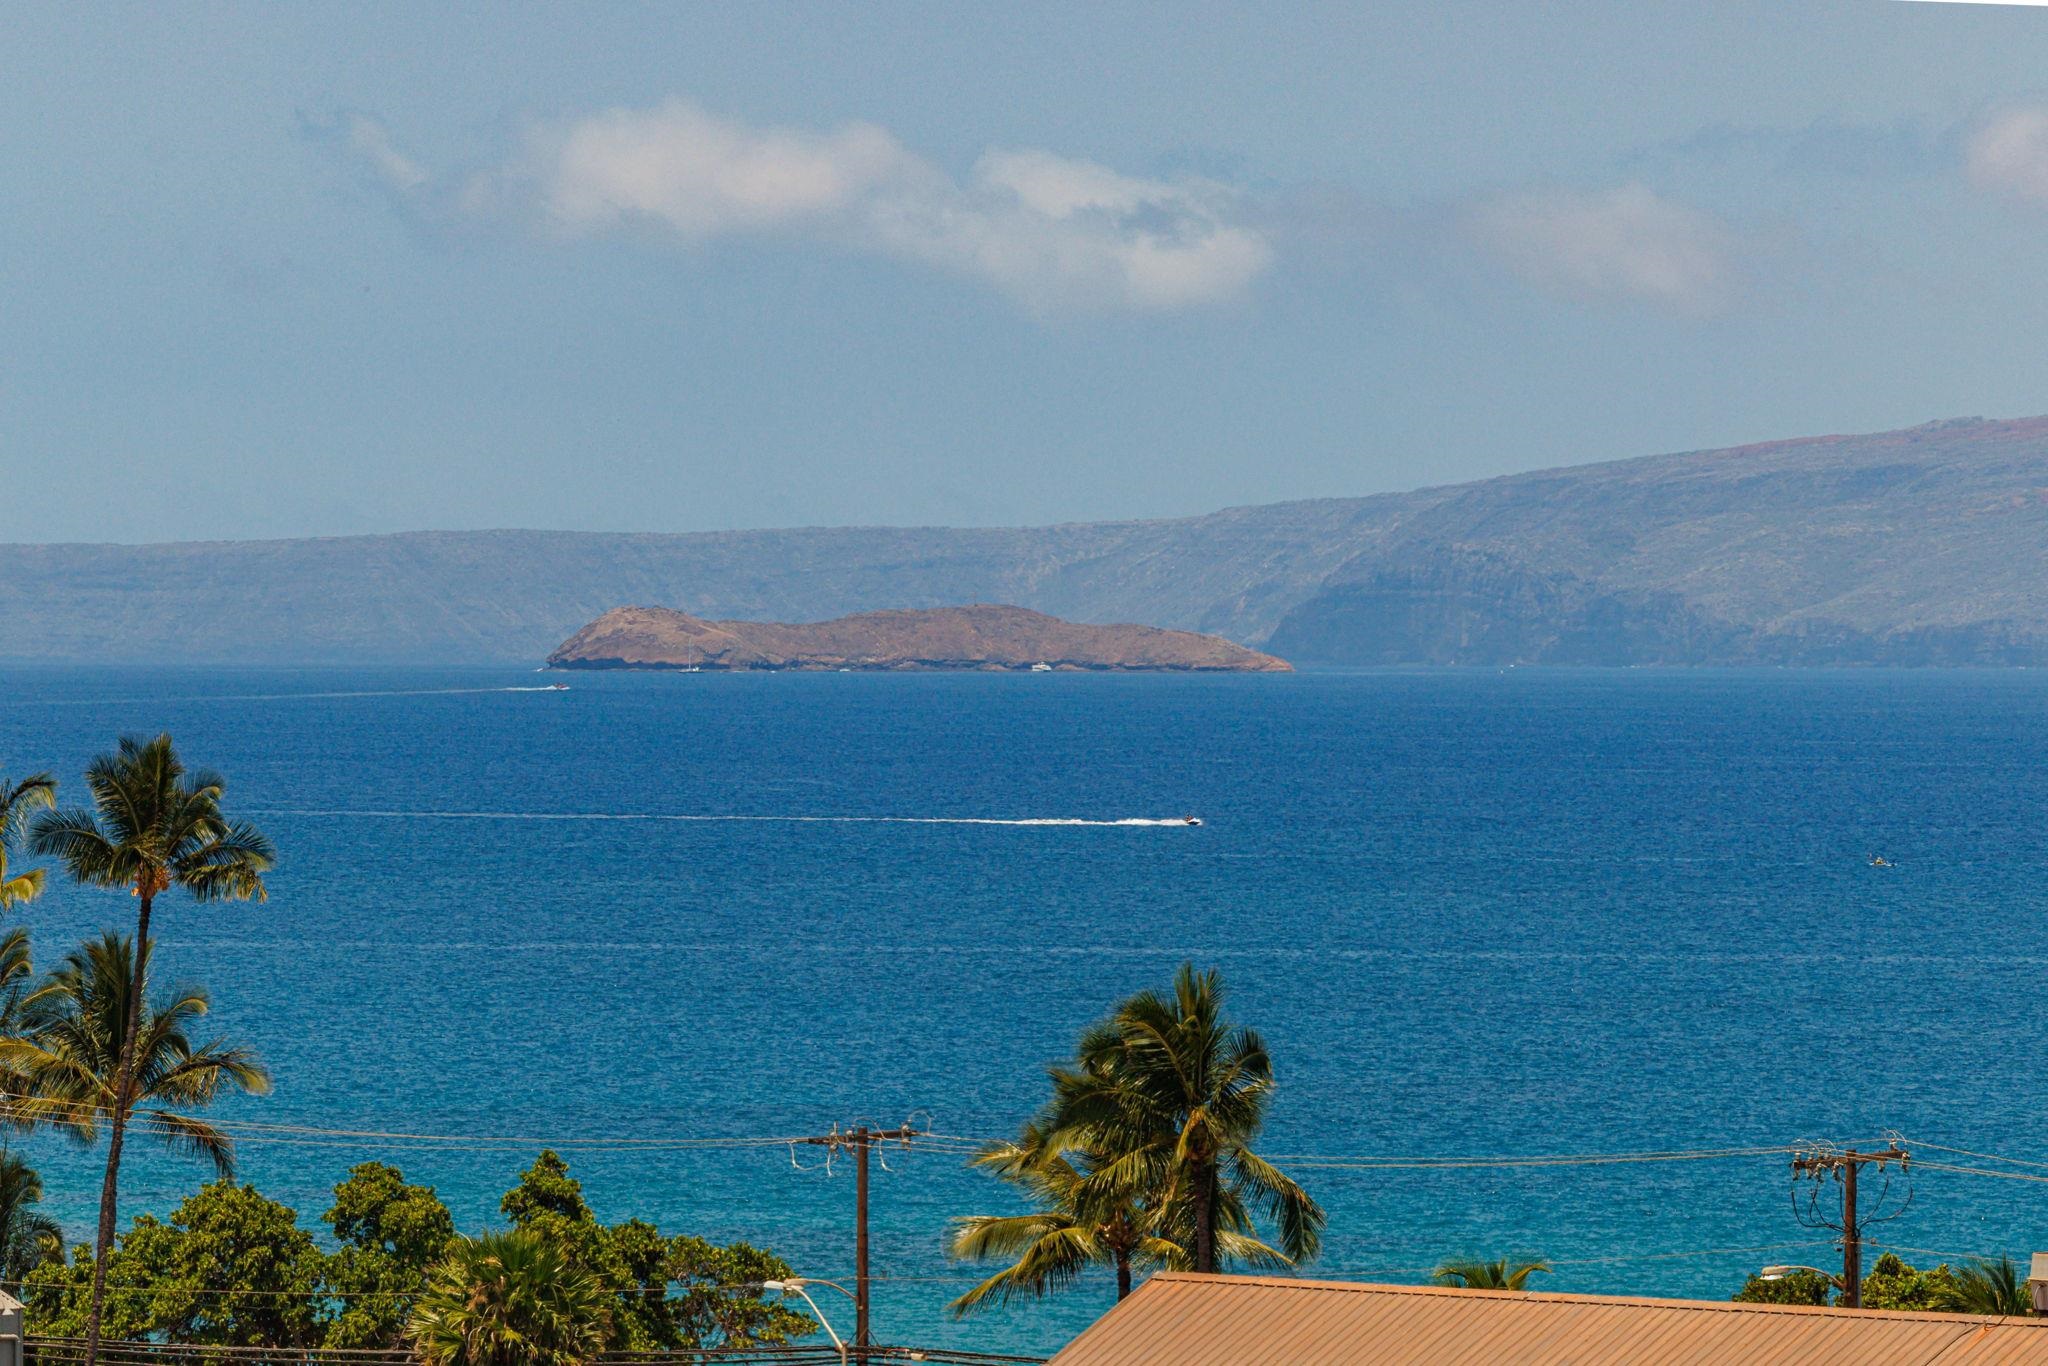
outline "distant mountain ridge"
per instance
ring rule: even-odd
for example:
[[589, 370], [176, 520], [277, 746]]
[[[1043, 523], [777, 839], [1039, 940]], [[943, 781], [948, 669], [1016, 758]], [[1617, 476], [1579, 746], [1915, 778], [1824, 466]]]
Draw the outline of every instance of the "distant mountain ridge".
[[547, 659], [549, 667], [570, 669], [843, 670], [989, 670], [1208, 672], [1288, 672], [1287, 662], [1211, 635], [1125, 624], [1079, 624], [1008, 605], [973, 604], [962, 607], [868, 612], [810, 624], [706, 620], [664, 608], [624, 607], [607, 612], [559, 646]]
[[527, 531], [446, 532], [254, 542], [0, 546], [0, 657], [15, 661], [320, 663], [537, 661], [583, 624], [623, 602], [661, 602], [698, 617], [814, 621], [871, 610], [1007, 602], [1078, 622], [1129, 622], [1216, 634], [1308, 664], [1744, 663], [2048, 664], [2048, 416], [2008, 421], [1959, 419], [1864, 436], [1824, 436], [1527, 473], [1409, 493], [1236, 508], [1200, 517], [1014, 529], [852, 528], [658, 535]]

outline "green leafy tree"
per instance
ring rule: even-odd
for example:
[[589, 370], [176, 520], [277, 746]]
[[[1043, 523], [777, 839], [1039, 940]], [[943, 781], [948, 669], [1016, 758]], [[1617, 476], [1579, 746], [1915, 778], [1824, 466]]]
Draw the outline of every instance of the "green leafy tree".
[[[140, 1064], [133, 1047], [142, 1039], [143, 977], [155, 899], [178, 887], [200, 901], [265, 898], [262, 876], [275, 861], [271, 842], [252, 825], [228, 820], [219, 807], [226, 780], [209, 770], [187, 773], [166, 733], [149, 740], [123, 736], [114, 754], [95, 757], [84, 776], [93, 807], [38, 811], [30, 826], [36, 851], [59, 858], [76, 881], [91, 886], [128, 889], [138, 900], [134, 942], [144, 949], [133, 958], [126, 1024], [109, 1035], [118, 1043], [110, 1080], [112, 1101], [104, 1110], [109, 1136], [95, 1245], [95, 1276], [101, 1278], [115, 1230], [119, 1167]], [[103, 1288], [94, 1289], [84, 1366], [97, 1366]]]
[[[2008, 1312], [1997, 1308], [1969, 1309], [1964, 1306], [1972, 1293], [1963, 1286], [1968, 1270], [1960, 1275], [1944, 1263], [1927, 1270], [1917, 1269], [1892, 1252], [1884, 1252], [1871, 1266], [1860, 1284], [1860, 1304], [1865, 1309], [1923, 1312]], [[1734, 1298], [1737, 1302], [1806, 1305], [1840, 1303], [1840, 1278], [1800, 1267], [1771, 1280], [1753, 1274]], [[1977, 1292], [1986, 1304], [1999, 1304], [1998, 1297]], [[2021, 1283], [2017, 1290], [2024, 1301], [2025, 1287]]]
[[1492, 1261], [1451, 1261], [1439, 1265], [1432, 1274], [1434, 1283], [1475, 1289], [1525, 1291], [1531, 1275], [1550, 1273], [1551, 1266], [1544, 1260], [1516, 1262], [1503, 1258]]
[[328, 1260], [327, 1284], [339, 1308], [327, 1328], [326, 1347], [376, 1348], [400, 1346], [414, 1302], [425, 1289], [427, 1268], [444, 1257], [455, 1238], [452, 1217], [431, 1186], [407, 1184], [399, 1168], [371, 1161], [352, 1168], [347, 1180], [336, 1186], [334, 1205], [323, 1216], [341, 1245]]
[[227, 1346], [312, 1346], [322, 1341], [317, 1294], [322, 1288], [326, 1259], [309, 1234], [297, 1224], [296, 1211], [245, 1186], [222, 1180], [205, 1186], [174, 1211], [158, 1264], [157, 1327], [178, 1342]]
[[[139, 1215], [108, 1256], [103, 1323], [113, 1337], [161, 1339], [183, 1344], [301, 1347], [319, 1342], [324, 1255], [296, 1221], [294, 1211], [247, 1188], [224, 1181], [209, 1184], [183, 1202], [166, 1221]], [[40, 1266], [26, 1278], [24, 1296], [32, 1330], [44, 1336], [81, 1337], [90, 1319], [95, 1272], [91, 1249], [81, 1244], [72, 1263]]]
[[515, 1228], [563, 1248], [573, 1264], [593, 1275], [615, 1298], [611, 1347], [628, 1350], [673, 1350], [782, 1344], [815, 1328], [813, 1321], [769, 1299], [733, 1291], [729, 1287], [791, 1278], [793, 1271], [776, 1256], [741, 1243], [722, 1248], [696, 1238], [666, 1238], [655, 1226], [636, 1219], [609, 1226], [598, 1223], [564, 1161], [553, 1151], [543, 1151], [500, 1204]]
[[295, 1211], [242, 1185], [221, 1181], [207, 1184], [181, 1204], [166, 1223], [139, 1222], [124, 1240], [117, 1265], [121, 1279], [147, 1293], [149, 1332], [179, 1343], [224, 1346], [308, 1347], [321, 1342], [320, 1300], [326, 1259], [309, 1234], [298, 1226]]
[[[153, 1001], [148, 999], [148, 946], [138, 954], [126, 937], [110, 932], [71, 953], [22, 1004], [22, 1034], [0, 1038], [0, 1073], [14, 1077], [23, 1098], [14, 1103], [15, 1119], [30, 1126], [53, 1125], [83, 1144], [95, 1143], [103, 1127], [125, 1131], [131, 1119], [141, 1118], [146, 1132], [169, 1148], [207, 1158], [222, 1178], [233, 1175], [233, 1145], [228, 1136], [185, 1111], [210, 1105], [225, 1088], [259, 1095], [269, 1089], [269, 1077], [250, 1050], [218, 1040], [195, 1044], [188, 1030], [209, 1011], [209, 998], [200, 986], [177, 986]], [[93, 1286], [85, 1329], [89, 1353], [95, 1352], [105, 1298], [105, 1272], [112, 1243], [113, 1169], [109, 1168], [91, 1267]]]
[[816, 1331], [818, 1325], [806, 1315], [789, 1309], [781, 1301], [733, 1291], [732, 1287], [793, 1278], [790, 1265], [771, 1252], [743, 1242], [719, 1245], [696, 1236], [680, 1235], [670, 1240], [666, 1274], [671, 1289], [664, 1302], [662, 1321], [665, 1344], [671, 1351], [704, 1348], [743, 1349], [783, 1345]]
[[1049, 1147], [1095, 1155], [1087, 1196], [1141, 1191], [1156, 1220], [1155, 1231], [1190, 1250], [1193, 1270], [1213, 1273], [1219, 1265], [1219, 1235], [1233, 1231], [1237, 1211], [1259, 1210], [1276, 1225], [1278, 1249], [1291, 1264], [1310, 1260], [1319, 1249], [1325, 1211], [1294, 1181], [1251, 1148], [1263, 1124], [1276, 1087], [1269, 1052], [1256, 1032], [1228, 1021], [1222, 1013], [1223, 990], [1217, 974], [1182, 965], [1169, 996], [1149, 991], [1133, 996], [1081, 1037], [1076, 1065], [1053, 1070], [1054, 1097], [1041, 1125]]
[[63, 1261], [64, 1249], [60, 1225], [37, 1209], [44, 1190], [40, 1177], [22, 1158], [10, 1152], [0, 1152], [0, 1277], [10, 1284], [18, 1284], [35, 1268], [46, 1263]]
[[1834, 1283], [1830, 1278], [1808, 1270], [1799, 1270], [1777, 1278], [1769, 1279], [1753, 1274], [1749, 1276], [1743, 1288], [1731, 1297], [1732, 1301], [1742, 1303], [1787, 1305], [1827, 1305], [1834, 1290]]
[[1886, 1252], [1878, 1257], [1862, 1280], [1860, 1298], [1862, 1308], [1913, 1311], [1946, 1311], [1953, 1302], [1956, 1286], [1955, 1276], [1945, 1264], [1926, 1271], [1917, 1270], [1894, 1253]]
[[[24, 1280], [20, 1297], [25, 1302], [27, 1329], [41, 1337], [83, 1338], [91, 1313], [97, 1269], [92, 1245], [80, 1244], [73, 1248], [71, 1261], [40, 1264]], [[142, 1215], [109, 1253], [100, 1314], [104, 1334], [117, 1339], [142, 1339], [155, 1331], [155, 1289], [149, 1278], [154, 1259], [131, 1254], [131, 1247], [149, 1249], [161, 1224], [154, 1216]]]
[[582, 1366], [603, 1349], [610, 1335], [613, 1294], [593, 1275], [574, 1263], [562, 1246], [532, 1232], [516, 1231], [456, 1241], [446, 1259], [430, 1270], [427, 1289], [413, 1309], [407, 1335], [426, 1366]]

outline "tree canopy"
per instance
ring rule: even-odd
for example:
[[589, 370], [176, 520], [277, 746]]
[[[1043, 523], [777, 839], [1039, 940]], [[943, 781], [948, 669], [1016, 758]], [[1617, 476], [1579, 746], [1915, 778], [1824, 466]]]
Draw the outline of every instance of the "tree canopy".
[[[206, 1185], [164, 1219], [136, 1217], [108, 1257], [103, 1329], [108, 1336], [210, 1345], [381, 1348], [401, 1346], [434, 1284], [444, 1290], [508, 1249], [486, 1238], [462, 1240], [450, 1212], [431, 1186], [408, 1183], [399, 1167], [369, 1161], [351, 1169], [322, 1217], [337, 1244], [329, 1251], [299, 1223], [296, 1211], [246, 1186], [224, 1181]], [[779, 1257], [743, 1243], [722, 1246], [688, 1235], [669, 1236], [645, 1221], [601, 1224], [560, 1156], [544, 1151], [500, 1203], [520, 1237], [545, 1249], [514, 1248], [504, 1275], [537, 1273], [542, 1264], [565, 1267], [601, 1297], [604, 1348], [638, 1350], [777, 1345], [815, 1330], [813, 1321], [776, 1301], [729, 1288], [792, 1276]], [[81, 1336], [88, 1320], [94, 1267], [92, 1246], [80, 1245], [71, 1256], [30, 1269], [22, 1289], [32, 1332], [57, 1336]]]

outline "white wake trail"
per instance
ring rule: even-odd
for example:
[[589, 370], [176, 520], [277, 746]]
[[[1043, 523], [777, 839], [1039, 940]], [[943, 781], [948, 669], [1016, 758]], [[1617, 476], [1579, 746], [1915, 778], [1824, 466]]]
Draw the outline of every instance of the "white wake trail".
[[262, 702], [469, 695], [512, 693], [563, 692], [567, 687], [541, 686], [482, 686], [435, 688], [192, 695], [157, 697], [16, 698], [7, 700], [6, 705], [16, 707], [54, 706], [155, 705], [236, 702]]
[[1186, 818], [1140, 818], [1096, 819], [1060, 817], [1002, 819], [998, 818], [772, 814], [562, 813], [535, 812], [250, 808], [249, 814], [273, 817], [506, 821], [586, 821], [615, 822], [853, 824], [923, 824], [1025, 827], [1192, 827]]

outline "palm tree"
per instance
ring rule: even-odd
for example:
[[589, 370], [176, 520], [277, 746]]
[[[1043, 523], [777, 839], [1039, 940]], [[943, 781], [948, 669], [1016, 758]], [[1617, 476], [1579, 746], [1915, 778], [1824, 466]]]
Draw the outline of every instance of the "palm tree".
[[[9, 855], [28, 824], [31, 814], [54, 805], [56, 783], [48, 773], [39, 773], [12, 784], [0, 778], [0, 910], [36, 899], [44, 889], [46, 874], [39, 868], [15, 874], [10, 871]], [[0, 933], [0, 1030], [10, 1026], [20, 998], [20, 986], [32, 973], [27, 929], [17, 926]]]
[[74, 879], [85, 885], [127, 889], [139, 900], [135, 942], [145, 947], [133, 960], [134, 978], [124, 997], [130, 1015], [116, 1037], [122, 1041], [112, 1076], [112, 1102], [107, 1109], [110, 1133], [96, 1239], [97, 1261], [88, 1323], [85, 1366], [96, 1366], [104, 1293], [104, 1262], [114, 1237], [116, 1185], [137, 1068], [131, 1045], [145, 1038], [138, 1013], [144, 1006], [143, 967], [151, 944], [150, 925], [155, 898], [179, 886], [200, 901], [266, 898], [262, 874], [270, 869], [275, 857], [270, 841], [250, 824], [228, 821], [219, 808], [226, 780], [209, 770], [187, 774], [167, 733], [148, 739], [121, 737], [115, 754], [95, 757], [84, 775], [94, 807], [38, 812], [31, 826], [35, 850], [61, 859]]
[[1159, 1232], [1191, 1249], [1195, 1271], [1214, 1272], [1218, 1265], [1219, 1234], [1232, 1231], [1233, 1211], [1262, 1210], [1278, 1226], [1280, 1251], [1291, 1264], [1315, 1257], [1326, 1215], [1297, 1183], [1255, 1153], [1250, 1146], [1263, 1124], [1275, 1085], [1268, 1051], [1258, 1034], [1223, 1018], [1220, 977], [1185, 964], [1177, 972], [1171, 998], [1147, 991], [1127, 999], [1108, 1020], [1083, 1033], [1075, 1067], [1053, 1069], [1054, 1096], [1044, 1123], [1049, 1146], [1097, 1153], [1101, 1161], [1085, 1182], [1095, 1189], [1143, 1190], [1160, 1219]]
[[406, 1333], [426, 1366], [581, 1366], [602, 1349], [609, 1334], [611, 1306], [616, 1298], [596, 1277], [571, 1261], [562, 1245], [529, 1232], [517, 1230], [458, 1240], [445, 1260], [429, 1270], [427, 1287], [413, 1309]]
[[1969, 1314], [2025, 1316], [2033, 1313], [2028, 1283], [2009, 1256], [2002, 1256], [1995, 1262], [1985, 1259], [1976, 1259], [1954, 1271], [1954, 1289], [1945, 1297], [1948, 1301], [1942, 1308]]
[[1026, 1215], [970, 1215], [956, 1219], [949, 1250], [959, 1260], [1013, 1257], [1015, 1263], [976, 1286], [948, 1305], [956, 1317], [1020, 1297], [1041, 1298], [1073, 1282], [1090, 1265], [1110, 1264], [1116, 1268], [1119, 1301], [1130, 1292], [1133, 1263], [1169, 1264], [1181, 1249], [1149, 1230], [1154, 1222], [1140, 1200], [1128, 1192], [1105, 1192], [1089, 1187], [1085, 1176], [1099, 1165], [1088, 1155], [1047, 1149], [1040, 1128], [1028, 1124], [1020, 1141], [988, 1145], [969, 1162], [1016, 1185], [1039, 1209]]
[[[112, 1136], [122, 1134], [134, 1118], [169, 1148], [206, 1157], [223, 1178], [233, 1174], [233, 1141], [216, 1128], [176, 1109], [207, 1106], [227, 1087], [256, 1095], [269, 1091], [269, 1076], [249, 1049], [215, 1040], [195, 1045], [187, 1028], [209, 1012], [209, 998], [200, 986], [179, 986], [153, 1001], [147, 1000], [149, 948], [137, 954], [128, 938], [111, 931], [73, 951], [21, 1005], [22, 1033], [0, 1039], [0, 1072], [15, 1078], [19, 1094], [11, 1109], [19, 1125], [59, 1127], [84, 1145], [96, 1141], [102, 1123]], [[87, 1360], [95, 1358], [117, 1196], [117, 1166], [110, 1161], [103, 1186], [88, 1325]]]
[[1438, 1266], [1431, 1276], [1436, 1284], [1476, 1289], [1524, 1291], [1532, 1274], [1548, 1274], [1552, 1269], [1546, 1261], [1538, 1260], [1515, 1263], [1504, 1258], [1494, 1261], [1447, 1262]]
[[10, 876], [8, 857], [18, 836], [23, 832], [31, 813], [54, 806], [56, 782], [48, 773], [38, 773], [11, 785], [0, 778], [0, 909], [34, 899], [44, 888], [44, 872], [38, 869]]
[[[1042, 1129], [1029, 1123], [1020, 1141], [989, 1144], [969, 1163], [1015, 1184], [1039, 1209], [1019, 1216], [978, 1215], [956, 1218], [948, 1251], [959, 1260], [1013, 1257], [1015, 1261], [948, 1305], [955, 1317], [1020, 1298], [1041, 1298], [1072, 1283], [1090, 1264], [1115, 1267], [1119, 1302], [1130, 1293], [1134, 1267], [1192, 1268], [1188, 1244], [1161, 1233], [1186, 1223], [1150, 1210], [1139, 1191], [1110, 1189], [1091, 1179], [1105, 1164], [1093, 1154], [1048, 1149]], [[1251, 1236], [1249, 1222], [1233, 1202], [1217, 1235], [1219, 1251], [1229, 1261], [1272, 1270], [1292, 1265], [1282, 1253]]]
[[61, 1228], [57, 1222], [35, 1209], [44, 1191], [39, 1175], [12, 1152], [0, 1152], [0, 1278], [17, 1288], [33, 1268], [44, 1263], [62, 1261], [64, 1252]]

